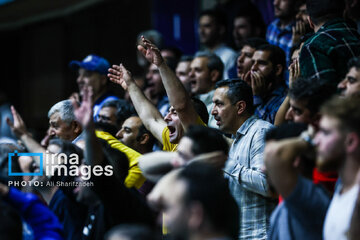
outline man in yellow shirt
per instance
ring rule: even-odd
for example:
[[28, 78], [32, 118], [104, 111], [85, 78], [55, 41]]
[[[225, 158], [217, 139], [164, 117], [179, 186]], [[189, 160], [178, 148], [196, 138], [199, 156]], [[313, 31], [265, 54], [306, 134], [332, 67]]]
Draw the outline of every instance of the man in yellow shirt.
[[205, 104], [198, 100], [193, 100], [189, 95], [180, 81], [172, 70], [167, 65], [162, 57], [158, 48], [146, 39], [142, 37], [143, 46], [139, 44], [138, 49], [150, 63], [155, 64], [158, 68], [166, 91], [170, 102], [171, 107], [164, 119], [156, 108], [145, 96], [139, 87], [135, 83], [130, 73], [122, 64], [118, 65], [113, 65], [109, 72], [110, 80], [120, 85], [128, 91], [134, 106], [138, 114], [145, 126], [153, 135], [153, 136], [163, 144], [163, 150], [168, 151], [175, 151], [179, 142], [187, 128], [193, 124], [200, 124], [205, 125], [208, 119], [208, 113]]

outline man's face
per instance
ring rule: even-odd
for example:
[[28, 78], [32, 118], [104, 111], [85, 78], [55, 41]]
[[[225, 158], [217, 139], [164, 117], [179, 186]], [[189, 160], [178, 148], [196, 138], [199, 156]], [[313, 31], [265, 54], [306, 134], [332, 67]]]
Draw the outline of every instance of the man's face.
[[[185, 201], [184, 197], [187, 190], [186, 182], [178, 179], [178, 172], [179, 171], [175, 170], [161, 178], [150, 193], [148, 194], [147, 199], [150, 206], [154, 206], [158, 210], [164, 214], [160, 217], [163, 217], [166, 224], [174, 239], [188, 239], [188, 235], [189, 231], [188, 227], [189, 211], [185, 205]], [[162, 225], [163, 218], [159, 219], [159, 224]]]
[[209, 60], [205, 57], [197, 57], [191, 62], [189, 75], [190, 79], [191, 93], [194, 94], [201, 94], [209, 92], [212, 88], [213, 85], [211, 81], [211, 77], [210, 72], [207, 65]]
[[250, 71], [252, 64], [252, 58], [255, 51], [255, 48], [250, 47], [249, 45], [246, 45], [242, 47], [239, 57], [237, 59], [237, 76], [240, 78], [242, 78], [244, 74], [245, 74], [249, 71]]
[[207, 15], [205, 15], [200, 18], [199, 22], [199, 26], [198, 30], [200, 43], [206, 45], [211, 45], [218, 41], [220, 37], [220, 28], [213, 18]]
[[169, 131], [170, 142], [174, 144], [179, 142], [182, 137], [184, 133], [184, 130], [181, 124], [181, 122], [177, 114], [176, 110], [172, 107], [171, 106], [168, 113], [164, 118], [164, 119], [167, 124]]
[[252, 59], [252, 63], [251, 71], [258, 72], [268, 81], [265, 82], [269, 83], [272, 81], [274, 81], [276, 76], [274, 67], [271, 61], [269, 59], [270, 53], [271, 52], [267, 51], [258, 50], [254, 52]]
[[217, 122], [216, 123], [219, 127], [219, 129], [226, 133], [230, 133], [232, 134], [238, 130], [233, 128], [237, 126], [236, 122], [237, 120], [237, 109], [235, 105], [231, 104], [230, 100], [227, 96], [228, 88], [229, 90], [228, 86], [224, 86], [226, 87], [220, 87], [216, 89], [214, 93], [213, 100], [214, 105], [211, 113], [214, 117]]
[[158, 68], [153, 64], [152, 63], [149, 67], [148, 72], [146, 76], [147, 82], [147, 88], [149, 89], [151, 96], [161, 96], [163, 95], [165, 91], [161, 78]]
[[82, 95], [83, 97], [84, 89], [91, 86], [93, 93], [94, 96], [96, 96], [103, 91], [106, 85], [107, 80], [105, 76], [101, 75], [97, 72], [95, 72], [89, 71], [83, 68], [79, 68], [78, 73], [77, 82], [81, 97]]
[[292, 13], [293, 1], [295, 0], [274, 0], [273, 5], [274, 3], [274, 12], [276, 17], [281, 19], [284, 18], [286, 19], [291, 17]]
[[116, 111], [117, 111], [115, 107], [102, 107], [97, 117], [97, 121], [100, 122], [110, 124], [114, 126], [119, 127], [117, 126], [117, 122]]
[[314, 143], [316, 144], [317, 156], [317, 166], [320, 171], [336, 171], [341, 166], [342, 162], [345, 158], [345, 144], [344, 146], [345, 138], [345, 134], [341, 133], [339, 122], [337, 119], [325, 115], [320, 119], [319, 130], [314, 139]]
[[234, 19], [234, 24], [233, 33], [234, 41], [237, 47], [240, 47], [243, 40], [244, 40], [248, 38], [252, 35], [252, 30], [251, 25], [246, 17], [238, 17]]
[[285, 116], [285, 119], [289, 121], [291, 121], [297, 123], [311, 124], [313, 121], [313, 116], [310, 111], [307, 107], [307, 101], [305, 100], [295, 100], [291, 98], [290, 99], [290, 107], [287, 112]]
[[352, 67], [347, 74], [344, 80], [342, 81], [338, 84], [338, 88], [341, 89], [341, 95], [347, 97], [356, 94], [360, 93], [360, 70], [355, 67]]
[[49, 123], [49, 132], [50, 136], [55, 136], [61, 139], [66, 140], [72, 141], [73, 140], [77, 137], [79, 133], [76, 132], [76, 129], [73, 123], [69, 123], [71, 124], [65, 122], [60, 118], [60, 114], [56, 111], [54, 114], [50, 116]]
[[176, 75], [180, 80], [184, 86], [187, 91], [187, 92], [191, 92], [190, 79], [189, 75], [190, 71], [190, 67], [191, 61], [181, 61], [183, 62], [179, 62], [176, 68]]
[[121, 142], [129, 147], [134, 149], [137, 150], [139, 145], [139, 143], [136, 139], [138, 135], [139, 131], [140, 126], [141, 128], [142, 123], [140, 118], [135, 116], [134, 117], [130, 117], [124, 121], [124, 122], [121, 129], [116, 135], [116, 136]]

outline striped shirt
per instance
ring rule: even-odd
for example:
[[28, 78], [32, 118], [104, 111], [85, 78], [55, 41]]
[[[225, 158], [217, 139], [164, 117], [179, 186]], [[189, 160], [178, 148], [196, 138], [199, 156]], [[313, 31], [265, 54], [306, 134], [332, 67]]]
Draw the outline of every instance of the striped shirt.
[[336, 84], [344, 78], [347, 72], [347, 62], [353, 57], [360, 55], [360, 36], [355, 28], [351, 28], [342, 18], [336, 18], [326, 23], [311, 37], [307, 40], [301, 50], [300, 57], [300, 61], [301, 77], [312, 78]]
[[254, 115], [244, 122], [237, 132], [235, 136], [233, 136], [234, 140], [229, 152], [229, 157], [224, 170], [225, 176], [229, 181], [229, 186], [231, 193], [239, 206], [240, 220], [240, 226], [239, 239], [266, 239], [267, 233], [269, 226], [270, 214], [276, 205], [277, 201], [269, 198], [269, 187], [267, 181], [267, 177], [261, 170], [263, 163], [263, 154], [265, 142], [265, 135], [266, 131], [272, 128], [272, 124], [259, 119]]

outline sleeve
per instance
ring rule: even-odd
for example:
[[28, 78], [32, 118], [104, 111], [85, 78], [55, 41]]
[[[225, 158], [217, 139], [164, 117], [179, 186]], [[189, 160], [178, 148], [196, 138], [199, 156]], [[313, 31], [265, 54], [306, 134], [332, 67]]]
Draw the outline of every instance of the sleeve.
[[301, 75], [304, 77], [318, 79], [318, 80], [322, 79], [326, 79], [326, 82], [330, 82], [335, 83], [337, 80], [337, 74], [333, 62], [332, 57], [328, 54], [332, 51], [329, 49], [325, 52], [322, 48], [317, 46], [313, 43], [314, 44], [308, 44], [303, 47], [300, 54], [300, 61]]
[[138, 189], [142, 186], [145, 181], [146, 180], [138, 166], [138, 160], [141, 155], [141, 154], [129, 147], [125, 145], [118, 140], [110, 134], [106, 132], [98, 131], [96, 131], [96, 136], [107, 141], [111, 147], [115, 148], [122, 152], [126, 155], [129, 160], [129, 173], [125, 180], [125, 186], [129, 188], [134, 187]]
[[15, 188], [11, 187], [7, 196], [5, 199], [10, 205], [19, 210], [20, 213], [23, 218], [32, 228], [34, 232], [35, 239], [42, 240], [52, 240], [63, 239], [62, 232], [63, 231], [62, 227], [54, 213], [51, 212], [49, 208], [44, 205], [36, 195], [28, 193], [23, 193]]
[[170, 143], [169, 130], [167, 127], [165, 127], [162, 132], [162, 137], [163, 151], [174, 152], [176, 151], [178, 144], [174, 144]]
[[249, 163], [249, 167], [242, 165], [240, 169], [239, 176], [239, 181], [242, 186], [246, 189], [264, 196], [270, 196], [269, 186], [267, 181], [267, 177], [265, 173], [261, 169], [264, 163], [264, 155], [265, 137], [266, 129], [262, 128], [255, 133], [251, 143], [250, 156]]
[[330, 201], [330, 197], [323, 188], [313, 183], [309, 180], [299, 175], [296, 186], [291, 194], [286, 198], [284, 202], [288, 207], [289, 210], [293, 211], [300, 220], [303, 223], [313, 227], [316, 225], [320, 226], [316, 229], [322, 229], [322, 227]]

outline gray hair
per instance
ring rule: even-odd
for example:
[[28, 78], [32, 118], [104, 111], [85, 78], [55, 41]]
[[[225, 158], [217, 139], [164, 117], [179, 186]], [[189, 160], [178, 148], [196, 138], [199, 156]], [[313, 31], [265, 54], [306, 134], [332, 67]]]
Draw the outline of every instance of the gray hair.
[[50, 118], [53, 114], [58, 113], [59, 113], [61, 120], [69, 124], [73, 121], [75, 121], [76, 120], [73, 109], [72, 101], [70, 100], [64, 100], [62, 101], [61, 101], [52, 106], [48, 113], [48, 118]]
[[216, 55], [212, 53], [210, 53], [206, 51], [199, 51], [195, 54], [195, 58], [200, 57], [204, 57], [208, 59], [208, 63], [207, 66], [210, 71], [215, 70], [216, 70], [220, 73], [218, 81], [219, 80], [222, 78], [224, 69], [224, 64], [220, 58]]

